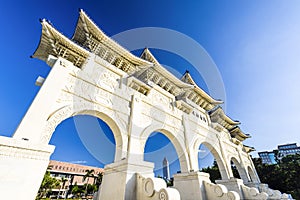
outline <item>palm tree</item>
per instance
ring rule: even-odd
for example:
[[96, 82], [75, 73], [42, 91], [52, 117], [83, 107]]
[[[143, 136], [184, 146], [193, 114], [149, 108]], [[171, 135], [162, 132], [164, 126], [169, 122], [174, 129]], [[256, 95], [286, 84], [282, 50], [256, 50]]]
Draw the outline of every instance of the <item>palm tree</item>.
[[73, 183], [74, 177], [73, 173], [71, 176], [70, 174], [70, 181], [66, 195], [67, 198], [69, 194], [72, 193]]
[[103, 172], [99, 172], [97, 175], [97, 177], [95, 179], [94, 183], [99, 189], [100, 184], [101, 185], [103, 177]]
[[42, 197], [46, 196], [49, 191], [50, 190], [57, 187], [58, 185], [59, 187], [59, 182], [56, 178], [52, 177], [51, 178], [50, 171], [48, 171], [52, 169], [52, 166], [48, 166], [47, 170], [45, 174], [42, 182], [38, 192], [37, 199], [41, 199]]
[[85, 170], [86, 173], [83, 177], [83, 182], [87, 179], [86, 187], [85, 191], [86, 190], [85, 192], [87, 197], [87, 191], [89, 179], [90, 176], [91, 178], [94, 174], [94, 169], [88, 170], [89, 169]]
[[60, 181], [62, 184], [59, 190], [58, 194], [57, 199], [61, 197], [59, 197], [60, 195], [61, 188], [62, 190], [65, 186], [65, 184], [68, 179], [64, 178], [66, 177], [61, 177], [61, 180]]

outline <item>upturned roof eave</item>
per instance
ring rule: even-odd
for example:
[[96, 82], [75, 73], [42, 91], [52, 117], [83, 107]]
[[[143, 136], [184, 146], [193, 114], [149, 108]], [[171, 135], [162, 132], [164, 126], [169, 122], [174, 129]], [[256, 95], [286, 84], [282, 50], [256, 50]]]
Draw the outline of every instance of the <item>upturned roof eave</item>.
[[[76, 26], [76, 30], [73, 36], [73, 38], [77, 38], [77, 34], [81, 34], [80, 31], [83, 30], [86, 32], [88, 31], [95, 37], [100, 41], [103, 40], [103, 43], [110, 47], [119, 54], [138, 66], [147, 66], [151, 63], [134, 55], [129, 51], [123, 47], [114, 40], [106, 35], [88, 16], [81, 8], [80, 10], [80, 15]], [[80, 21], [80, 19], [84, 19], [84, 22]], [[81, 28], [77, 26], [79, 26], [84, 26]]]
[[248, 134], [246, 134], [239, 128], [241, 127], [237, 126], [228, 131], [233, 134], [234, 134], [239, 137], [242, 138], [244, 139], [242, 140], [248, 139], [246, 138], [250, 138], [252, 137]]
[[[188, 82], [193, 85], [194, 85], [194, 90], [207, 101], [211, 104], [214, 105], [218, 105], [224, 103], [223, 101], [219, 100], [217, 100], [212, 97], [208, 94], [202, 89], [198, 86], [188, 71], [187, 70], [183, 76], [182, 76], [181, 80], [184, 82]], [[187, 81], [184, 81], [184, 79], [187, 79]]]
[[215, 108], [209, 111], [210, 115], [212, 115], [219, 114], [222, 118], [224, 120], [229, 124], [233, 126], [240, 125], [240, 122], [236, 120], [231, 119], [230, 117], [226, 115], [221, 107], [222, 106], [216, 106]]
[[50, 53], [54, 47], [53, 45], [50, 41], [54, 39], [50, 38], [51, 36], [55, 39], [60, 42], [66, 47], [84, 57], [86, 57], [89, 55], [89, 51], [88, 51], [71, 40], [69, 39], [53, 27], [47, 20], [43, 19], [44, 20], [41, 20], [42, 29], [42, 33], [40, 39], [39, 44], [35, 51], [31, 57], [40, 59], [44, 61], [46, 61], [48, 57], [51, 53]]
[[177, 86], [182, 89], [192, 89], [193, 87], [193, 85], [188, 84], [184, 82], [179, 79], [166, 69], [159, 64], [154, 64], [152, 68], [163, 75], [163, 76], [169, 80]]

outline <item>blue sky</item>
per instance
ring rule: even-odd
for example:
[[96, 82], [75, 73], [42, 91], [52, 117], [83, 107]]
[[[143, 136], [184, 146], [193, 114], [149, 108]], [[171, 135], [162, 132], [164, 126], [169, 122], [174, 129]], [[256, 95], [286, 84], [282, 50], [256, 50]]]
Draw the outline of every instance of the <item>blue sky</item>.
[[[172, 29], [180, 32], [192, 38], [204, 47], [216, 64], [222, 76], [226, 92], [226, 111], [229, 116], [242, 122], [241, 126], [244, 131], [251, 134], [252, 138], [247, 140], [245, 144], [256, 147], [257, 151], [274, 149], [279, 144], [300, 141], [300, 135], [298, 130], [300, 105], [298, 101], [300, 97], [300, 31], [300, 1], [239, 1], [235, 0], [223, 1], [199, 1], [182, 3], [178, 1], [82, 1], [77, 0], [71, 1], [19, 1], [13, 0], [0, 2], [0, 22], [1, 26], [0, 37], [1, 66], [0, 81], [0, 135], [11, 136], [16, 128], [39, 89], [34, 83], [39, 75], [46, 76], [50, 68], [40, 60], [29, 58], [37, 47], [41, 32], [39, 18], [45, 18], [51, 21], [56, 28], [70, 38], [74, 31], [78, 16], [78, 9], [81, 8], [110, 36], [126, 30], [142, 27], [159, 27]], [[89, 165], [96, 165], [100, 163], [88, 153], [76, 133], [73, 120], [69, 119], [63, 122], [54, 133], [51, 143], [57, 146], [53, 159], [69, 161], [82, 161]], [[171, 66], [181, 73], [190, 68], [189, 63], [165, 52], [153, 50], [154, 54], [161, 63]], [[196, 80], [206, 89], [200, 77]]]

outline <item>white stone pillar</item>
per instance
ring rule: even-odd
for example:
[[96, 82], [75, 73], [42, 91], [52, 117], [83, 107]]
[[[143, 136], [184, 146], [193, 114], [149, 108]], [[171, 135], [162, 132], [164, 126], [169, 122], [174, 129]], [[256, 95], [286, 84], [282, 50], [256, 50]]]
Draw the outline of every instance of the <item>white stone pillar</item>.
[[62, 58], [57, 58], [50, 56], [48, 62], [52, 67], [52, 68], [49, 74], [20, 124], [17, 129], [12, 138], [0, 137], [0, 199], [11, 199], [34, 200], [36, 196], [44, 175], [49, 163], [50, 156], [53, 152], [55, 147], [51, 145], [48, 145], [52, 133], [45, 132], [45, 127], [47, 120], [56, 109], [57, 99], [68, 78], [70, 69], [74, 66], [68, 61]]
[[[226, 147], [224, 147], [222, 139], [219, 135], [216, 135], [220, 146], [220, 149], [221, 155], [224, 161], [225, 161], [224, 166], [225, 164], [224, 169], [222, 169], [219, 167], [221, 175], [222, 173], [224, 177], [222, 177], [223, 180], [227, 180], [230, 179], [231, 176], [233, 176], [233, 173], [230, 166], [230, 163], [226, 162], [227, 154], [225, 150], [226, 150]], [[226, 174], [226, 178], [225, 176]]]
[[241, 185], [243, 185], [243, 181], [244, 180], [235, 178], [231, 178], [228, 180], [216, 180], [217, 185], [218, 184], [221, 184], [225, 186], [229, 190], [234, 191], [238, 193], [240, 197], [244, 197], [243, 196], [241, 189]]
[[[60, 94], [62, 89], [65, 85], [69, 74], [70, 69], [67, 67], [74, 67], [70, 62], [62, 58], [58, 58], [54, 63], [52, 68], [44, 82], [41, 88], [33, 101], [26, 114], [22, 120], [13, 136], [13, 138], [22, 140], [26, 140], [32, 143], [42, 143], [47, 144], [51, 138], [43, 139], [43, 131], [48, 119], [55, 110], [56, 101]], [[51, 60], [56, 58], [50, 58]]]
[[30, 200], [34, 200], [36, 196], [41, 183], [43, 179], [44, 175], [49, 163], [50, 156], [54, 150], [54, 146], [51, 145], [33, 144], [29, 141], [19, 140], [17, 139], [4, 137], [0, 136], [0, 199], [6, 200], [11, 199]]
[[[188, 159], [189, 159], [187, 164], [188, 168], [186, 172], [191, 171], [189, 170], [199, 171], [198, 162], [198, 149], [200, 147], [197, 147], [197, 151], [195, 152], [192, 145], [191, 144], [191, 140], [192, 142], [194, 138], [192, 137], [191, 139], [192, 134], [191, 133], [190, 125], [188, 116], [187, 115], [183, 115], [182, 118], [183, 123], [184, 131], [185, 144], [186, 152], [188, 155]], [[193, 156], [196, 155], [197, 155], [197, 156]], [[183, 170], [182, 172], [184, 172]]]
[[240, 176], [244, 183], [250, 182], [250, 177], [248, 172], [247, 174], [247, 171], [245, 163], [241, 154], [242, 149], [240, 148], [236, 148], [237, 151], [240, 159], [240, 165], [241, 169], [239, 170], [242, 171], [238, 173], [240, 173]]

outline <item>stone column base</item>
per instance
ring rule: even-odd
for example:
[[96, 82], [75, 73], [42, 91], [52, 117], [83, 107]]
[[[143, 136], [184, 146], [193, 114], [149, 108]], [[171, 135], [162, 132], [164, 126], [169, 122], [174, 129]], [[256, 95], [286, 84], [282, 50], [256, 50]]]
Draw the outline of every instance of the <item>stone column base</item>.
[[244, 197], [243, 196], [241, 189], [241, 185], [243, 185], [243, 181], [244, 180], [235, 178], [231, 178], [228, 180], [216, 180], [217, 185], [218, 184], [221, 184], [225, 186], [226, 186], [226, 188], [230, 191], [234, 191], [238, 193], [240, 197]]
[[219, 184], [225, 185], [229, 191], [230, 190], [237, 192], [241, 198], [241, 199], [250, 200], [265, 200], [269, 198], [268, 194], [264, 192], [259, 192], [259, 190], [255, 187], [248, 187], [251, 186], [256, 186], [256, 184], [254, 182], [253, 184], [247, 183], [247, 186], [243, 184], [243, 180], [234, 178], [232, 178], [228, 180], [217, 180], [216, 182]]
[[175, 188], [179, 191], [181, 198], [181, 200], [204, 200], [207, 198], [202, 194], [205, 194], [205, 187], [203, 183], [203, 181], [210, 182], [209, 175], [208, 173], [200, 172], [192, 172], [188, 173], [174, 174], [174, 188]]
[[154, 170], [154, 164], [149, 162], [141, 161], [133, 163], [134, 162], [129, 160], [125, 159], [105, 166], [104, 171], [103, 181], [99, 189], [99, 193], [97, 199], [98, 200], [107, 200], [111, 199], [116, 200], [134, 200], [137, 198], [136, 193], [136, 174], [137, 172], [145, 177], [154, 177], [153, 168]]
[[49, 163], [50, 156], [53, 152], [55, 147], [51, 145], [33, 144], [28, 141], [17, 139], [0, 136], [0, 199], [11, 199], [34, 200], [36, 196], [41, 183], [43, 179], [44, 175]]

